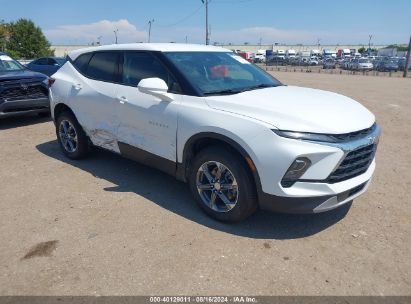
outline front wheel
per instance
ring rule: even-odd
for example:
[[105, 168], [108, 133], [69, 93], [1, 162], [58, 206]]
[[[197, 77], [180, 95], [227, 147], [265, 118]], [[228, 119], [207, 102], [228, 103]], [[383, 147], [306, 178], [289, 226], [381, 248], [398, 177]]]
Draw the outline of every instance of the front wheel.
[[88, 139], [85, 133], [80, 125], [74, 115], [68, 112], [65, 112], [57, 117], [56, 124], [56, 133], [59, 144], [63, 152], [68, 158], [73, 159], [77, 159], [84, 158], [87, 154], [89, 150], [89, 146]]
[[255, 187], [253, 179], [244, 160], [233, 151], [224, 147], [212, 146], [201, 151], [195, 158], [192, 164], [189, 176], [189, 182], [190, 188], [200, 207], [209, 215], [215, 219], [226, 222], [235, 222], [240, 221], [248, 217], [256, 211], [258, 205]]

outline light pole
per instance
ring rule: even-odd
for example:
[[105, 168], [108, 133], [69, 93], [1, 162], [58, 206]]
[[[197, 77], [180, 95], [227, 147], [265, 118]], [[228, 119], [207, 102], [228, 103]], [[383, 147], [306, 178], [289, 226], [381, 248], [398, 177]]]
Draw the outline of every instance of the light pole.
[[210, 0], [201, 0], [204, 5], [205, 3], [206, 13], [206, 45], [209, 45], [209, 35], [208, 18], [208, 5]]
[[371, 40], [373, 36], [374, 35], [369, 35], [369, 42], [368, 46], [369, 46], [368, 51], [369, 55], [371, 52]]
[[102, 36], [98, 36], [100, 37], [97, 37], [97, 44], [100, 45], [101, 45], [101, 40]]
[[149, 23], [149, 28], [148, 41], [150, 44], [151, 36], [151, 31], [152, 23], [154, 23], [154, 19], [150, 20], [149, 19], [148, 25]]
[[410, 38], [410, 42], [409, 40], [408, 50], [407, 52], [405, 64], [403, 76], [405, 78], [407, 77], [409, 64], [410, 60], [411, 52], [411, 35]]
[[117, 29], [113, 31], [115, 35], [115, 44], [118, 44], [118, 31], [120, 30]]

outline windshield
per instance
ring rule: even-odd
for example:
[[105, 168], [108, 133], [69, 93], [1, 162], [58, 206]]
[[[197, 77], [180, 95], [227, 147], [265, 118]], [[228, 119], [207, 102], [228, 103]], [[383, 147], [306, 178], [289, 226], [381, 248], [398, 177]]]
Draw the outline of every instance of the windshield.
[[366, 59], [360, 59], [359, 62], [362, 63], [370, 63], [370, 60]]
[[6, 55], [0, 55], [0, 72], [6, 72], [19, 71], [24, 69], [24, 68], [21, 64], [14, 60], [10, 57]]
[[66, 61], [66, 59], [64, 58], [54, 58], [59, 65], [64, 65], [64, 64]]
[[164, 52], [165, 56], [174, 64], [191, 84], [195, 87], [204, 95], [234, 94], [250, 90], [268, 87], [274, 87], [282, 84], [270, 75], [241, 57], [234, 53], [228, 52]]

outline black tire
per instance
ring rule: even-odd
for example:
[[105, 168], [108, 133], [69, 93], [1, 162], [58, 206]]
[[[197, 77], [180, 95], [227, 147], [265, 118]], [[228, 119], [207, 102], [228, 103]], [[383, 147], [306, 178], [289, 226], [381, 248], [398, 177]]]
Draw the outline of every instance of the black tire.
[[[258, 206], [257, 196], [254, 181], [250, 171], [247, 166], [245, 160], [234, 151], [228, 148], [221, 146], [211, 146], [201, 151], [195, 156], [190, 168], [188, 179], [188, 181], [191, 191], [202, 210], [214, 219], [225, 222], [238, 222], [252, 215], [256, 210]], [[214, 161], [223, 164], [228, 170], [228, 174], [233, 173], [232, 174], [237, 182], [238, 187], [236, 203], [232, 209], [228, 211], [221, 212], [214, 210], [205, 203], [200, 195], [197, 185], [197, 179], [199, 170], [202, 165], [208, 162], [212, 162]], [[206, 190], [210, 192], [210, 198], [211, 196], [211, 191], [215, 191], [220, 193], [216, 199], [216, 203], [220, 199], [221, 191], [212, 190]]]
[[[57, 139], [61, 148], [63, 152], [68, 158], [73, 159], [80, 159], [86, 157], [89, 151], [89, 141], [87, 136], [75, 117], [72, 113], [68, 112], [62, 112], [56, 119], [56, 131]], [[60, 128], [62, 128], [62, 123], [66, 123], [70, 123], [73, 128], [76, 135], [77, 143], [76, 141], [76, 146], [74, 150], [70, 151], [68, 147], [64, 145], [62, 136], [60, 133]]]

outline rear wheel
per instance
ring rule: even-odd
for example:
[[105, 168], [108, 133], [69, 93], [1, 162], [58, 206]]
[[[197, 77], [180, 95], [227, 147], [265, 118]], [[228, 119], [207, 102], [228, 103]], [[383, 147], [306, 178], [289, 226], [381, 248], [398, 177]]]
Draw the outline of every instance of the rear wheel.
[[89, 146], [88, 139], [84, 131], [78, 122], [74, 115], [68, 112], [64, 112], [57, 117], [56, 124], [56, 133], [58, 141], [63, 152], [66, 156], [72, 159], [77, 159], [84, 158], [87, 154], [89, 150]]
[[227, 222], [234, 222], [242, 220], [254, 213], [257, 208], [257, 197], [254, 184], [253, 179], [244, 160], [240, 157], [232, 150], [217, 146], [212, 146], [201, 151], [194, 159], [189, 177], [189, 183], [191, 190], [199, 205], [206, 213], [215, 219]]

